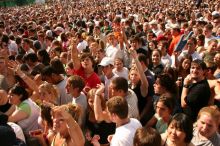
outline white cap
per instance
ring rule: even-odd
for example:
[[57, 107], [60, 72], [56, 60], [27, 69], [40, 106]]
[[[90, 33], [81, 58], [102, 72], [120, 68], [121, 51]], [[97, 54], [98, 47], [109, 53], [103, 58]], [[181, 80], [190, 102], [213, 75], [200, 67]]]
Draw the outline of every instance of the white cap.
[[157, 24], [158, 24], [156, 20], [153, 20], [149, 22], [150, 25]]
[[104, 57], [101, 61], [99, 65], [102, 66], [114, 65], [114, 64], [113, 60], [109, 57]]
[[53, 31], [57, 31], [64, 32], [64, 29], [63, 28], [58, 26], [59, 27], [55, 27], [57, 28]]

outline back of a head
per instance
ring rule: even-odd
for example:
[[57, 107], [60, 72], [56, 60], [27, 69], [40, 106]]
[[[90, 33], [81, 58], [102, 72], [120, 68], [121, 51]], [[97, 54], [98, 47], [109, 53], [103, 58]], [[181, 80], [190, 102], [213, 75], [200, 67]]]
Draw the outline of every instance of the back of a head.
[[150, 127], [146, 128], [147, 127], [143, 127], [138, 129], [137, 130], [134, 137], [134, 146], [161, 146], [161, 137], [158, 131]]
[[128, 91], [128, 83], [127, 79], [126, 79], [122, 77], [117, 77], [112, 80], [112, 84], [114, 84], [114, 88], [117, 90], [121, 90], [125, 92], [126, 94]]

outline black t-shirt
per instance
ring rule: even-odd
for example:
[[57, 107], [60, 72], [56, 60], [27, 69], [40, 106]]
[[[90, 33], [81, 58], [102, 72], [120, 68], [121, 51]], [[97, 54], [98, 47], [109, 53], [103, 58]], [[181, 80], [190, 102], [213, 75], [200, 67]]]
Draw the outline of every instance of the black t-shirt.
[[5, 105], [0, 105], [0, 111], [4, 113], [8, 111], [12, 105], [7, 102]]

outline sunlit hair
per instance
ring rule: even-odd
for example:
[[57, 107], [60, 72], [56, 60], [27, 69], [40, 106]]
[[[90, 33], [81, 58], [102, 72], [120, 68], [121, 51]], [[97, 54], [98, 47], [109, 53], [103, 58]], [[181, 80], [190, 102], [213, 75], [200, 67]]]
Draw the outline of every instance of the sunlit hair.
[[59, 95], [59, 92], [56, 86], [50, 83], [46, 82], [45, 82], [39, 86], [39, 90], [40, 89], [50, 94], [51, 96], [50, 97], [52, 101], [56, 101]]
[[[59, 108], [65, 108], [65, 109], [73, 118], [76, 122], [79, 122], [80, 118], [81, 118], [82, 110], [80, 106], [76, 104], [70, 103], [68, 104], [67, 104], [59, 106]], [[55, 106], [52, 110], [52, 115], [54, 115], [57, 108], [57, 106]]]
[[220, 113], [217, 107], [215, 106], [207, 106], [209, 107], [204, 107], [199, 111], [197, 119], [198, 119], [202, 116], [200, 115], [208, 115], [212, 117], [212, 118], [215, 122], [217, 126], [219, 125], [220, 117]]
[[[91, 88], [87, 94], [87, 101], [91, 98], [93, 98], [94, 101], [95, 94], [97, 90], [96, 88], [92, 88], [92, 90]], [[104, 97], [100, 97], [101, 101], [101, 104], [103, 111], [106, 107], [106, 103]]]
[[136, 66], [137, 65], [132, 65], [131, 69], [130, 69], [128, 78], [130, 81], [130, 75], [132, 71], [136, 71], [139, 76], [139, 74], [138, 70]]

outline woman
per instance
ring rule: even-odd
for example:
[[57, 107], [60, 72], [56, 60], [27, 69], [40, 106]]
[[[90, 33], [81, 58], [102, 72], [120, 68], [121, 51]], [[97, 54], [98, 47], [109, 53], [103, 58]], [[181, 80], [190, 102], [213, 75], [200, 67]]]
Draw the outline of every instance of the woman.
[[170, 120], [174, 105], [174, 100], [172, 100], [172, 98], [167, 97], [163, 95], [158, 99], [158, 100], [155, 105], [156, 114], [152, 117], [150, 121], [149, 120], [146, 126], [149, 127], [153, 127], [154, 125], [156, 129], [160, 134], [165, 132], [167, 129], [169, 120]]
[[183, 80], [190, 72], [190, 67], [192, 60], [192, 59], [191, 55], [187, 55], [185, 56], [180, 60], [179, 67], [177, 67], [178, 73], [178, 77], [182, 77]]
[[193, 126], [191, 119], [186, 115], [181, 113], [178, 114], [174, 115], [170, 121], [168, 125], [168, 128], [166, 132], [161, 135], [162, 139], [162, 146], [195, 146], [190, 142], [192, 138]]
[[79, 125], [78, 124], [79, 119], [81, 115], [81, 110], [79, 106], [75, 104], [68, 104], [66, 105], [58, 106], [53, 108], [52, 110], [53, 128], [53, 129], [56, 133], [51, 144], [51, 146], [84, 146], [85, 140], [81, 129]]
[[10, 89], [9, 94], [9, 103], [14, 105], [16, 106], [16, 110], [10, 115], [8, 121], [17, 123], [23, 130], [24, 132], [24, 134], [28, 135], [30, 131], [38, 129], [38, 125], [37, 120], [39, 116], [40, 112], [40, 108], [30, 99], [28, 97], [28, 92], [22, 87], [18, 85], [16, 85]]
[[220, 144], [220, 135], [218, 134], [219, 120], [220, 114], [217, 108], [215, 107], [203, 107], [199, 112], [196, 124], [196, 126], [194, 129], [192, 143], [196, 146], [207, 145], [212, 146], [216, 146]]
[[[100, 137], [99, 142], [101, 145], [102, 146], [108, 145], [108, 143], [107, 139], [108, 135], [114, 134], [115, 130], [115, 124], [110, 122], [106, 122], [105, 120], [101, 121], [97, 121], [95, 117], [94, 106], [94, 99], [96, 91], [94, 88], [90, 90], [87, 95], [88, 99], [89, 108], [88, 109], [88, 117], [86, 123], [87, 126], [86, 131], [86, 135], [87, 141], [93, 144], [96, 137], [97, 136], [99, 136]], [[101, 102], [101, 107], [103, 111], [105, 108], [105, 102], [104, 98], [100, 98]]]
[[145, 107], [147, 101], [148, 89], [148, 81], [145, 75], [140, 62], [138, 59], [138, 56], [135, 50], [133, 49], [132, 48], [130, 52], [133, 58], [133, 66], [130, 70], [129, 74], [129, 78], [128, 76], [130, 82], [129, 87], [131, 89], [134, 91], [138, 98], [138, 108], [140, 113], [142, 113]]
[[152, 64], [148, 67], [154, 72], [155, 76], [156, 77], [163, 72], [164, 67], [161, 62], [161, 54], [160, 50], [154, 49], [152, 52], [152, 56], [151, 54], [152, 58]]
[[40, 49], [39, 51], [38, 49], [37, 56], [39, 61], [46, 66], [49, 65], [50, 61], [50, 57], [48, 53], [45, 49]]

